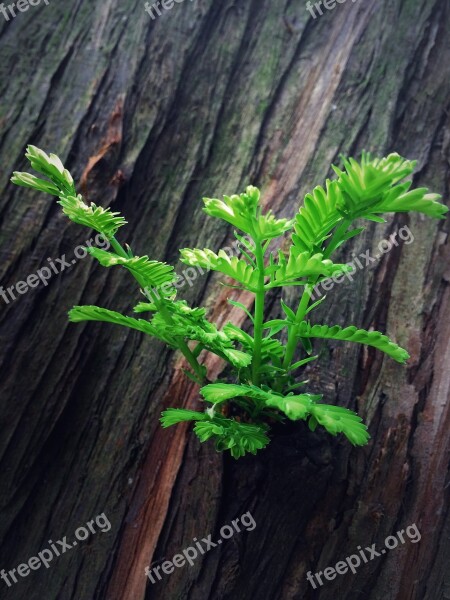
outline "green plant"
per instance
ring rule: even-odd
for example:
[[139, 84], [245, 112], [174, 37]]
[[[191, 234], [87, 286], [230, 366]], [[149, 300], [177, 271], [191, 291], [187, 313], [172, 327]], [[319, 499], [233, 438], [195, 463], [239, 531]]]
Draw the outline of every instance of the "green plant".
[[[176, 408], [164, 411], [161, 420], [164, 428], [183, 421], [195, 421], [194, 431], [202, 442], [213, 437], [219, 450], [228, 449], [236, 459], [248, 452], [254, 453], [268, 444], [269, 424], [286, 419], [307, 421], [311, 431], [320, 425], [333, 435], [343, 433], [353, 445], [365, 445], [370, 437], [358, 414], [346, 408], [320, 403], [322, 396], [296, 390], [305, 388], [307, 381], [298, 381], [299, 369], [318, 357], [312, 353], [312, 338], [358, 342], [381, 350], [400, 363], [407, 361], [408, 353], [379, 332], [309, 323], [310, 314], [322, 301], [310, 303], [314, 286], [323, 279], [350, 270], [349, 265], [332, 263], [331, 256], [345, 242], [362, 232], [364, 227], [352, 227], [356, 219], [382, 222], [381, 213], [416, 211], [432, 217], [443, 218], [448, 209], [438, 201], [441, 196], [428, 193], [427, 188], [411, 189], [411, 181], [400, 183], [414, 171], [415, 163], [393, 154], [379, 160], [364, 152], [361, 161], [343, 159], [343, 170], [333, 167], [337, 177], [308, 194], [294, 219], [276, 219], [272, 212], [262, 213], [259, 189], [250, 186], [240, 195], [224, 196], [223, 200], [206, 198], [204, 211], [210, 216], [222, 219], [233, 226], [241, 249], [241, 257], [230, 257], [222, 250], [216, 253], [208, 249], [181, 249], [181, 261], [191, 266], [215, 270], [235, 280], [239, 288], [253, 292], [255, 299], [253, 313], [237, 302], [251, 319], [252, 335], [229, 322], [220, 332], [207, 318], [204, 308], [190, 308], [184, 300], [176, 299], [175, 274], [172, 266], [141, 256], [135, 256], [129, 246], [123, 247], [114, 236], [126, 222], [119, 214], [93, 204], [87, 205], [75, 189], [73, 179], [57, 157], [30, 145], [26, 155], [33, 169], [48, 179], [44, 180], [27, 173], [14, 172], [12, 183], [47, 192], [58, 197], [64, 213], [74, 222], [92, 228], [109, 240], [112, 252], [93, 247], [86, 250], [105, 267], [122, 266], [133, 275], [145, 297], [134, 309], [136, 313], [151, 313], [149, 319], [135, 318], [94, 306], [76, 306], [68, 313], [71, 321], [104, 321], [132, 328], [152, 336], [182, 352], [191, 368], [186, 374], [201, 386], [200, 392], [207, 406], [204, 412]], [[300, 286], [303, 290], [297, 309], [293, 310], [281, 300], [282, 318], [264, 321], [265, 296], [270, 289]], [[233, 382], [208, 382], [206, 367], [198, 360], [203, 349], [216, 354], [229, 364]], [[269, 251], [269, 244], [290, 231], [290, 244], [287, 251]], [[296, 361], [295, 354], [299, 344], [306, 356]], [[287, 344], [279, 340], [282, 330], [287, 330]]]

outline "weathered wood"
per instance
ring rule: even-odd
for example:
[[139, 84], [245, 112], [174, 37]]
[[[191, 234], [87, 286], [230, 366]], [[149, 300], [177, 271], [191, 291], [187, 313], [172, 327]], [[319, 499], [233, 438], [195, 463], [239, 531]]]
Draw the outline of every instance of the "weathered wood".
[[[99, 268], [88, 257], [7, 305], [0, 299], [1, 467], [2, 489], [0, 568], [12, 569], [46, 547], [104, 511], [113, 525], [8, 589], [0, 580], [4, 598], [213, 599], [390, 598], [431, 600], [450, 597], [448, 523], [449, 270], [448, 224], [406, 215], [372, 227], [341, 255], [344, 261], [367, 250], [375, 256], [379, 241], [407, 223], [415, 242], [398, 246], [350, 281], [334, 287], [317, 320], [383, 329], [412, 354], [407, 368], [348, 344], [334, 345], [308, 373], [312, 389], [324, 392], [327, 400], [357, 409], [370, 426], [372, 442], [362, 450], [295, 424], [280, 428], [266, 452], [237, 462], [199, 444], [187, 427], [160, 430], [157, 420], [163, 407], [197, 403], [196, 388], [182, 376], [180, 361], [159, 344], [130, 331], [104, 324], [69, 325], [66, 311], [80, 302], [128, 312], [140, 297], [124, 272]], [[87, 198], [122, 211], [130, 223], [121, 237], [139, 253], [174, 262], [181, 246], [219, 247], [231, 240], [230, 231], [201, 212], [201, 197], [241, 191], [250, 181], [263, 189], [265, 204], [282, 216], [294, 214], [305, 192], [323, 181], [338, 153], [397, 151], [420, 162], [417, 182], [449, 196], [450, 9], [448, 3], [429, 0], [369, 0], [343, 3], [314, 21], [301, 3], [202, 0], [177, 4], [152, 22], [140, 1], [43, 4], [0, 24], [1, 282], [7, 288], [63, 254], [72, 260], [74, 248], [92, 235], [68, 223], [52, 200], [8, 184], [11, 171], [24, 167], [23, 152], [28, 142], [58, 153], [76, 175]], [[181, 552], [195, 537], [218, 536], [219, 528], [250, 509], [258, 525], [146, 589], [145, 566]], [[313, 591], [305, 572], [319, 572], [372, 543], [382, 546], [385, 537], [415, 522], [423, 536], [419, 544], [408, 543]], [[250, 305], [252, 297], [218, 287], [216, 276], [207, 276], [179, 292], [191, 302], [204, 302], [219, 321], [242, 322], [242, 315], [225, 302], [229, 296]], [[221, 364], [209, 356], [212, 373], [220, 374]], [[266, 313], [279, 315], [276, 297]], [[294, 304], [297, 292], [292, 291], [285, 298]]]

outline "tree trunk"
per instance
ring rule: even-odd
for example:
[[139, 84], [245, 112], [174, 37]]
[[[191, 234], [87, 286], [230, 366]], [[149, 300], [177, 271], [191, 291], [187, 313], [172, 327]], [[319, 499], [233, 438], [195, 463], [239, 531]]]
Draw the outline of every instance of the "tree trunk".
[[[152, 21], [141, 0], [72, 1], [37, 5], [7, 21], [0, 18], [1, 76], [0, 271], [5, 290], [63, 255], [74, 265], [8, 303], [1, 299], [0, 379], [2, 392], [0, 460], [3, 486], [0, 567], [9, 571], [49, 546], [48, 540], [74, 539], [73, 531], [104, 512], [111, 524], [109, 532], [99, 532], [9, 587], [0, 580], [4, 599], [212, 599], [450, 599], [449, 557], [448, 462], [450, 326], [447, 224], [416, 216], [399, 216], [371, 227], [342, 253], [341, 261], [379, 252], [378, 243], [407, 225], [415, 240], [409, 237], [330, 292], [317, 320], [383, 330], [412, 354], [406, 367], [350, 344], [333, 345], [308, 372], [312, 390], [324, 393], [326, 401], [357, 409], [369, 426], [372, 439], [363, 450], [297, 423], [279, 429], [265, 452], [236, 461], [216, 453], [211, 444], [200, 445], [188, 426], [161, 429], [157, 421], [164, 406], [198, 406], [198, 389], [182, 373], [183, 362], [158, 343], [135, 332], [105, 324], [68, 324], [66, 311], [75, 304], [95, 304], [128, 313], [140, 296], [123, 271], [98, 267], [90, 258], [75, 260], [74, 249], [93, 234], [69, 223], [49, 197], [10, 185], [11, 171], [24, 169], [23, 153], [28, 142], [58, 154], [72, 171], [88, 199], [122, 212], [130, 224], [118, 234], [136, 253], [175, 263], [179, 247], [210, 247], [216, 250], [232, 239], [232, 231], [203, 213], [200, 198], [242, 191], [249, 182], [262, 188], [265, 206], [280, 216], [294, 215], [305, 193], [330, 176], [329, 165], [340, 153], [358, 155], [362, 148], [380, 154], [394, 151], [419, 161], [416, 183], [448, 196], [450, 163], [450, 4], [435, 0], [369, 0], [339, 4], [313, 19], [302, 2], [196, 0], [177, 4]], [[257, 527], [243, 531], [152, 585], [143, 569], [169, 559], [209, 534], [217, 540], [220, 528], [250, 510]], [[220, 323], [242, 323], [242, 312], [226, 303], [231, 297], [251, 306], [252, 296], [219, 286], [217, 276], [199, 277], [179, 293], [191, 302], [205, 304]], [[409, 539], [361, 566], [313, 588], [305, 574], [318, 572], [373, 544], [383, 548], [385, 538], [416, 523], [422, 539], [416, 544]], [[210, 372], [218, 376], [223, 365], [209, 356]], [[266, 314], [279, 315], [279, 299], [274, 296]], [[294, 304], [298, 292], [292, 291], [285, 300]]]

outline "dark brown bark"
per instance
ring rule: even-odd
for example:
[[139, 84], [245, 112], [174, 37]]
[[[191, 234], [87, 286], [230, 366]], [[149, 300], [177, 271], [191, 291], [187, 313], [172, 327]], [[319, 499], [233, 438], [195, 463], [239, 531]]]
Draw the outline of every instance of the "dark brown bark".
[[[1, 464], [2, 488], [0, 568], [12, 569], [65, 535], [70, 540], [75, 529], [104, 511], [113, 525], [110, 532], [96, 535], [8, 589], [2, 580], [2, 597], [36, 599], [270, 599], [274, 600], [384, 598], [433, 600], [450, 597], [448, 483], [449, 310], [448, 223], [415, 216], [398, 216], [384, 225], [373, 225], [341, 255], [344, 261], [367, 250], [376, 255], [378, 242], [407, 223], [415, 242], [400, 245], [354, 279], [335, 287], [317, 319], [383, 330], [411, 352], [407, 368], [350, 344], [333, 345], [309, 373], [312, 389], [323, 392], [328, 401], [358, 409], [369, 425], [372, 439], [364, 450], [293, 423], [279, 431], [265, 452], [238, 461], [216, 454], [209, 444], [201, 446], [186, 426], [161, 431], [157, 421], [163, 406], [197, 405], [197, 389], [183, 376], [181, 361], [156, 342], [130, 331], [104, 324], [69, 325], [66, 313], [73, 304], [95, 304], [127, 312], [139, 297], [124, 272], [99, 268], [88, 258], [6, 305], [0, 298]], [[200, 0], [178, 4], [152, 22], [141, 1], [44, 3], [0, 25], [1, 75], [0, 267], [2, 286], [9, 287], [63, 254], [72, 260], [74, 248], [92, 235], [69, 223], [52, 200], [8, 184], [11, 171], [24, 168], [23, 152], [29, 142], [61, 155], [89, 199], [123, 212], [130, 224], [121, 236], [138, 253], [175, 262], [178, 248], [193, 246], [219, 248], [232, 233], [201, 211], [201, 197], [241, 191], [250, 182], [263, 188], [265, 205], [281, 216], [294, 214], [305, 192], [323, 181], [338, 153], [356, 154], [363, 148], [382, 154], [393, 150], [418, 161], [417, 183], [449, 196], [450, 9], [448, 3], [428, 0], [346, 2], [312, 20], [302, 2]], [[250, 510], [258, 525], [146, 589], [145, 566], [181, 552], [196, 537], [217, 536], [221, 526]], [[423, 535], [419, 544], [408, 543], [313, 591], [305, 572], [319, 572], [372, 543], [382, 546], [385, 537], [415, 522]], [[180, 293], [190, 301], [205, 303], [220, 322], [242, 322], [242, 314], [225, 303], [230, 294], [209, 275]], [[219, 374], [222, 366], [210, 356], [211, 372]], [[250, 306], [251, 296], [230, 293]], [[267, 312], [278, 316], [276, 297]]]

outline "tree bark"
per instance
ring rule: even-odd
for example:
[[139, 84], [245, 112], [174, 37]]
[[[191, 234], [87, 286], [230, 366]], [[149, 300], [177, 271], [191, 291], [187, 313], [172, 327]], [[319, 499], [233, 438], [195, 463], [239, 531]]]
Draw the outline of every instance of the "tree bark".
[[[350, 280], [333, 287], [316, 321], [380, 329], [411, 352], [407, 367], [350, 344], [320, 345], [321, 359], [308, 373], [312, 390], [324, 393], [326, 401], [356, 409], [368, 424], [372, 438], [367, 447], [354, 449], [346, 442], [293, 423], [278, 430], [266, 451], [237, 461], [216, 453], [210, 444], [200, 445], [188, 426], [161, 430], [157, 419], [165, 406], [199, 406], [198, 388], [183, 376], [183, 362], [154, 340], [108, 324], [68, 324], [66, 311], [75, 304], [95, 304], [127, 313], [140, 297], [122, 270], [104, 269], [83, 258], [38, 287], [0, 304], [1, 458], [2, 490], [0, 569], [10, 570], [48, 546], [48, 540], [73, 539], [73, 531], [105, 512], [112, 530], [97, 534], [9, 587], [0, 580], [4, 599], [263, 599], [270, 600], [392, 598], [403, 600], [450, 598], [449, 559], [448, 460], [450, 327], [448, 223], [412, 215], [373, 224], [341, 253], [342, 262], [365, 253], [376, 256], [379, 242], [407, 224], [415, 241], [400, 243]], [[340, 153], [356, 155], [364, 148], [380, 155], [393, 151], [419, 161], [416, 182], [448, 197], [450, 162], [450, 6], [436, 0], [370, 0], [341, 3], [313, 19], [302, 2], [200, 0], [176, 4], [152, 21], [141, 1], [72, 1], [32, 7], [7, 22], [0, 19], [1, 77], [0, 268], [5, 290], [63, 255], [72, 262], [75, 248], [93, 235], [67, 221], [54, 201], [8, 183], [13, 170], [24, 170], [24, 149], [29, 142], [59, 155], [76, 177], [87, 199], [123, 212], [129, 225], [118, 234], [136, 253], [175, 263], [180, 247], [210, 247], [216, 250], [232, 240], [232, 231], [203, 213], [200, 198], [242, 191], [249, 182], [262, 188], [264, 205], [281, 217], [295, 214], [305, 193], [323, 182]], [[219, 538], [219, 529], [250, 510], [257, 528], [240, 533], [153, 585], [144, 574], [145, 566], [168, 560], [202, 537]], [[252, 295], [220, 287], [216, 276], [199, 277], [179, 293], [191, 302], [206, 305], [218, 323], [243, 323], [242, 312], [226, 303], [229, 297], [251, 306]], [[373, 544], [383, 548], [385, 538], [415, 523], [422, 534], [418, 544], [409, 540], [357, 569], [314, 588], [305, 578]], [[279, 297], [272, 298], [266, 314], [279, 316]], [[219, 375], [224, 365], [208, 356], [212, 375]], [[298, 294], [294, 289], [285, 299], [294, 305]]]

